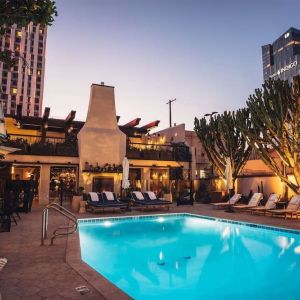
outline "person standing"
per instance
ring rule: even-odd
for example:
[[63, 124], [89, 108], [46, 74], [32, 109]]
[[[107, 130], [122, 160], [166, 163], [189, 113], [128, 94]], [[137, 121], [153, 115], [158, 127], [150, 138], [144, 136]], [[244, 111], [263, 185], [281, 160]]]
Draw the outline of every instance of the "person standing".
[[31, 212], [32, 205], [35, 193], [36, 193], [37, 188], [37, 184], [35, 180], [33, 175], [31, 175], [29, 180], [26, 182], [25, 193], [25, 197], [26, 201], [24, 201], [25, 211], [26, 212]]
[[[13, 191], [15, 196], [14, 199], [14, 205], [17, 209], [20, 205], [20, 195], [24, 188], [22, 180], [20, 180], [20, 178], [19, 174], [16, 174], [15, 179], [12, 183], [12, 191]], [[24, 206], [24, 203], [23, 204]]]

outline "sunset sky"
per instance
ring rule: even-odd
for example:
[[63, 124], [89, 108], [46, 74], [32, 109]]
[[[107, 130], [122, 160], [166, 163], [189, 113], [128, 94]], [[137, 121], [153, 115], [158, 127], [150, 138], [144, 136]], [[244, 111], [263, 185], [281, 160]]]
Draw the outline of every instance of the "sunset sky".
[[168, 126], [168, 99], [177, 98], [173, 106], [173, 122], [186, 124], [187, 129], [193, 129], [193, 119], [212, 111], [233, 110], [244, 106], [249, 94], [262, 83], [261, 46], [272, 42], [290, 27], [300, 28], [300, 0], [233, 1], [173, 0], [56, 0], [59, 15], [53, 26], [49, 27], [47, 40], [44, 106], [51, 106], [51, 117], [65, 117], [72, 109], [77, 111], [77, 120], [85, 120], [91, 83], [104, 83], [115, 87], [117, 114], [121, 116], [120, 125], [138, 117], [142, 118], [141, 125], [157, 119], [161, 120], [160, 129]]

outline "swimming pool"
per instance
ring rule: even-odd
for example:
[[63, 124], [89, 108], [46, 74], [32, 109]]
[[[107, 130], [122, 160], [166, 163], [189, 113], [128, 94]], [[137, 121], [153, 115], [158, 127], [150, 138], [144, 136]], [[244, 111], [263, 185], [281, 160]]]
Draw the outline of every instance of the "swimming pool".
[[161, 215], [91, 219], [79, 220], [79, 229], [81, 256], [86, 263], [117, 286], [134, 299], [185, 299], [229, 299], [234, 300], [239, 299], [248, 300], [300, 298], [300, 232], [296, 231], [251, 224], [204, 217], [188, 214], [169, 214]]

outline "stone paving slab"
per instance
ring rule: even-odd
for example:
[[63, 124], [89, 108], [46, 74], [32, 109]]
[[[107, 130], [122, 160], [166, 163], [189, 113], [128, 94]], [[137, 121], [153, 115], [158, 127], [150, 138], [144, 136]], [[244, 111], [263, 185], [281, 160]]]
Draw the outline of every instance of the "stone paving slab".
[[[37, 208], [31, 214], [21, 214], [22, 219], [18, 221], [18, 225], [13, 225], [10, 233], [0, 233], [0, 257], [5, 257], [9, 260], [5, 267], [0, 273], [0, 290], [3, 300], [48, 299], [104, 299], [98, 292], [67, 264], [65, 260], [66, 250], [66, 238], [60, 238], [56, 240], [54, 246], [40, 246], [41, 214], [41, 209]], [[51, 224], [49, 232], [51, 232], [59, 225], [67, 225], [65, 218], [49, 213], [49, 224]], [[84, 285], [90, 289], [90, 293], [82, 295], [77, 292], [75, 288]]]

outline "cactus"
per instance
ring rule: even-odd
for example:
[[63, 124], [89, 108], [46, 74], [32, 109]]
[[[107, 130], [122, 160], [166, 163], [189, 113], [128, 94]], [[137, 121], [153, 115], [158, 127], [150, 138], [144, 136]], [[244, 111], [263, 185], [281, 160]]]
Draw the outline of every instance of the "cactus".
[[194, 129], [203, 146], [208, 158], [213, 165], [220, 176], [225, 178], [226, 157], [229, 157], [231, 161], [233, 181], [234, 182], [251, 154], [251, 145], [246, 142], [246, 138], [236, 126], [237, 118], [248, 118], [249, 114], [248, 110], [246, 109], [242, 111], [238, 115], [234, 112], [225, 112], [216, 116], [211, 116], [209, 120], [202, 118], [201, 119], [195, 118], [194, 125], [195, 125]]
[[[287, 81], [283, 81], [279, 79], [275, 80], [270, 79], [263, 84], [261, 89], [256, 89], [254, 94], [249, 96], [247, 103], [247, 109], [242, 109], [236, 112], [237, 121], [237, 126], [241, 131], [249, 143], [267, 166], [290, 188], [295, 192], [299, 191], [300, 177], [300, 168], [299, 161], [300, 145], [299, 141], [300, 125], [300, 75], [293, 78], [293, 83], [291, 86]], [[295, 179], [295, 181], [290, 180], [281, 166], [282, 164], [286, 166]], [[249, 118], [244, 118], [245, 111], [249, 111]]]

